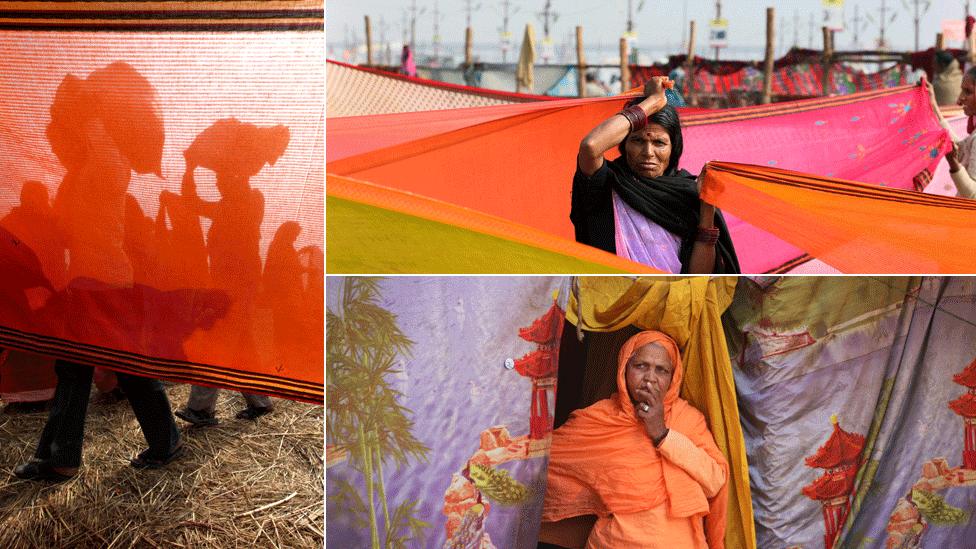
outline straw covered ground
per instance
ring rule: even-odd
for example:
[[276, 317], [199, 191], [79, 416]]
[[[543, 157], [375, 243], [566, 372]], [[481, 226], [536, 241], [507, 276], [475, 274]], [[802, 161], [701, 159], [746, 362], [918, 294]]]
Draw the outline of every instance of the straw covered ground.
[[[322, 547], [324, 538], [323, 480], [323, 407], [288, 401], [276, 401], [276, 411], [253, 422], [233, 418], [244, 403], [239, 394], [223, 391], [216, 410], [221, 422], [217, 427], [190, 429], [179, 419], [187, 451], [181, 459], [160, 470], [141, 471], [128, 467], [128, 460], [146, 446], [128, 403], [102, 404], [91, 402], [88, 415], [83, 466], [77, 477], [63, 484], [23, 482], [11, 474], [14, 466], [30, 458], [47, 412], [18, 415], [0, 414], [0, 548], [46, 547], [161, 547], [201, 548], [210, 547]], [[173, 407], [185, 404], [190, 386], [176, 385], [167, 388]]]

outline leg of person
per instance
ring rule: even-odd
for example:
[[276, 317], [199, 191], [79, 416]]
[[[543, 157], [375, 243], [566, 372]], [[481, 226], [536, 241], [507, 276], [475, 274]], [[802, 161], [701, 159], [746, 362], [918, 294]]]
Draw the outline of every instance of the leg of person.
[[55, 362], [55, 369], [58, 379], [52, 406], [32, 461], [16, 468], [15, 473], [19, 478], [38, 479], [65, 480], [74, 474], [81, 463], [85, 421], [92, 383], [93, 368], [61, 360]]
[[271, 398], [265, 395], [261, 395], [241, 392], [248, 406], [236, 414], [236, 419], [241, 419], [254, 420], [259, 417], [273, 411], [274, 407]]
[[155, 379], [119, 373], [117, 376], [119, 385], [129, 398], [129, 402], [142, 430], [149, 448], [132, 460], [132, 465], [138, 468], [157, 468], [171, 462], [182, 454], [183, 447], [166, 392], [161, 382]]
[[218, 390], [215, 388], [193, 385], [186, 406], [176, 412], [176, 416], [198, 427], [215, 425], [219, 422], [215, 416], [215, 412]]

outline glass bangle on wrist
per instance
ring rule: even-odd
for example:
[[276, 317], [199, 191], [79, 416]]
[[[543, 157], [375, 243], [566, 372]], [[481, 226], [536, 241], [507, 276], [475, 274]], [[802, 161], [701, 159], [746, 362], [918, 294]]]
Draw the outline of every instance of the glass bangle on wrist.
[[652, 439], [652, 442], [656, 448], [657, 447], [663, 442], [669, 432], [669, 429], [665, 428], [664, 432], [661, 436], [656, 439]]
[[642, 130], [647, 126], [647, 115], [641, 107], [637, 105], [633, 105], [626, 108], [619, 113], [627, 119], [630, 125], [630, 132]]
[[719, 238], [720, 234], [720, 231], [718, 227], [698, 227], [695, 241], [707, 244], [715, 244]]

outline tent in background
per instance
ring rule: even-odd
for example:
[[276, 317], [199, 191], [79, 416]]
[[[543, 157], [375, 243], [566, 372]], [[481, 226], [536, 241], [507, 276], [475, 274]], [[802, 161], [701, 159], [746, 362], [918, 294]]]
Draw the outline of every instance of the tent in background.
[[976, 464], [973, 393], [976, 382], [976, 354], [969, 343], [976, 335], [976, 281], [968, 278], [912, 277], [594, 278], [536, 277], [398, 277], [381, 280], [339, 277], [329, 288], [329, 430], [327, 444], [328, 542], [343, 546], [368, 546], [373, 524], [381, 546], [391, 536], [408, 537], [423, 547], [490, 542], [497, 547], [534, 547], [544, 486], [549, 430], [572, 411], [611, 394], [616, 351], [638, 327], [659, 328], [678, 339], [687, 371], [682, 395], [704, 413], [717, 442], [733, 463], [726, 547], [958, 546], [974, 535]]
[[[327, 542], [342, 546], [365, 546], [374, 538], [382, 545], [392, 536], [408, 536], [421, 546], [458, 546], [535, 547], [545, 486], [546, 459], [557, 399], [563, 399], [563, 388], [579, 384], [581, 377], [563, 375], [564, 360], [579, 360], [559, 353], [570, 341], [578, 345], [575, 326], [564, 323], [569, 300], [569, 320], [585, 330], [584, 343], [604, 332], [617, 332], [632, 325], [659, 328], [673, 335], [681, 346], [686, 372], [683, 395], [707, 415], [720, 448], [729, 455], [732, 468], [727, 546], [754, 548], [748, 478], [731, 374], [719, 316], [732, 299], [733, 278], [584, 279], [570, 299], [570, 277], [401, 277], [379, 280], [348, 277], [331, 279], [327, 290], [328, 318], [327, 481], [329, 526]], [[386, 519], [386, 509], [403, 509], [408, 519]], [[570, 389], [562, 406], [583, 406]]]
[[326, 60], [326, 111], [329, 118], [408, 112], [466, 108], [483, 106], [540, 101], [551, 99], [545, 96], [537, 96], [470, 87], [457, 83], [448, 83], [396, 74], [386, 71]]
[[735, 297], [725, 317], [751, 477], [759, 547], [963, 547], [976, 533], [976, 462], [973, 441], [973, 388], [976, 384], [975, 352], [971, 342], [976, 336], [976, 282], [972, 278], [786, 277], [739, 279]]

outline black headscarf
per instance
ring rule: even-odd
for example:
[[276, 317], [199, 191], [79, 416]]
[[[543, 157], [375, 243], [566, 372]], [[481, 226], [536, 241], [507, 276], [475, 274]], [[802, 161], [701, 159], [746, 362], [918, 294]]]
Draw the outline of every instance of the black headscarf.
[[[671, 170], [670, 174], [652, 178], [637, 175], [629, 168], [624, 157], [620, 157], [607, 165], [615, 175], [613, 189], [628, 205], [664, 229], [681, 238], [679, 257], [682, 267], [682, 273], [687, 273], [690, 265], [691, 254], [697, 234], [700, 212], [700, 203], [695, 176], [683, 169]], [[739, 274], [740, 268], [729, 232], [721, 212], [717, 210], [714, 222], [721, 232], [716, 246], [716, 258], [712, 274]]]

